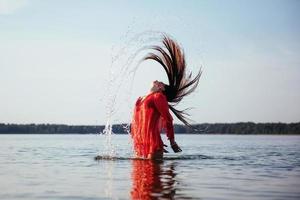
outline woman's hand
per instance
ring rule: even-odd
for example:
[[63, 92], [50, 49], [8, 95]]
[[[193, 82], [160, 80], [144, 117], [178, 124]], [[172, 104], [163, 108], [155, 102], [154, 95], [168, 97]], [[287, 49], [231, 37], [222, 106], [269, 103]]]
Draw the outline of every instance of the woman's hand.
[[181, 152], [182, 150], [177, 144], [175, 141], [176, 140], [171, 140], [170, 143], [171, 147], [175, 153]]
[[[169, 153], [164, 147], [163, 149], [164, 154], [165, 153]], [[164, 144], [162, 145], [165, 147], [166, 147], [168, 146]]]

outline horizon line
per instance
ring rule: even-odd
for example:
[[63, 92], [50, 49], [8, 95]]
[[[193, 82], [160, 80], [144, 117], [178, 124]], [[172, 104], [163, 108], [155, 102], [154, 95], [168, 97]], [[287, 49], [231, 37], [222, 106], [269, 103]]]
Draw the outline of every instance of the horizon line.
[[[274, 122], [276, 121], [270, 122], [262, 122], [244, 121], [238, 121], [236, 122], [210, 122], [192, 123], [191, 125], [208, 124], [232, 124], [245, 123], [262, 124], [295, 124], [300, 123], [300, 121], [294, 122], [284, 122], [280, 121]], [[84, 124], [75, 124], [57, 123], [8, 123], [0, 122], [0, 125], [37, 125], [58, 125], [75, 126], [105, 126], [105, 124], [99, 125], [101, 124], [95, 125], [88, 124], [90, 125]], [[118, 123], [114, 124], [111, 125], [118, 125], [131, 124], [129, 123]], [[183, 124], [179, 123], [175, 123], [172, 125], [179, 125], [186, 126]]]

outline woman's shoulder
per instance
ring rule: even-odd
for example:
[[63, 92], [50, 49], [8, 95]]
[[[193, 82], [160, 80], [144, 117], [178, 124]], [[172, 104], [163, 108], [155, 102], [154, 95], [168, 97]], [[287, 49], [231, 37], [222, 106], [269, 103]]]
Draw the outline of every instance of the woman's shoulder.
[[164, 93], [160, 92], [156, 92], [149, 94], [145, 96], [139, 97], [138, 97], [135, 104], [136, 106], [144, 102], [145, 102], [146, 99], [151, 100], [149, 99], [153, 100], [151, 99], [158, 100], [166, 100], [166, 95], [165, 97]]
[[162, 92], [155, 92], [154, 94], [153, 92], [153, 97], [156, 99], [166, 99], [166, 97], [164, 93]]

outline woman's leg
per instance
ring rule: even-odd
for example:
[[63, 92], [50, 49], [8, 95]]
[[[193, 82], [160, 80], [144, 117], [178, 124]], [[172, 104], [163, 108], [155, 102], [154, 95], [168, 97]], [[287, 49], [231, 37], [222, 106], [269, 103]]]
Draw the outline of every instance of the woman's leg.
[[163, 158], [163, 151], [159, 150], [159, 151], [154, 152], [150, 154], [148, 154], [147, 159], [156, 160], [162, 160]]

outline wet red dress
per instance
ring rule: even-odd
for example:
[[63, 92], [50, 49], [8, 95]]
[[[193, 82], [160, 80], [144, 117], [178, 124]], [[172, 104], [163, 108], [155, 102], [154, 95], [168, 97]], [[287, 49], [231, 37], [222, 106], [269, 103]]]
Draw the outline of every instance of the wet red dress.
[[137, 156], [147, 158], [148, 155], [154, 153], [158, 151], [163, 151], [163, 142], [161, 138], [160, 134], [163, 128], [166, 130], [166, 134], [169, 140], [174, 138], [173, 119], [169, 112], [169, 108], [167, 100], [164, 94], [160, 92], [156, 92], [150, 94], [143, 99], [139, 97], [135, 105], [131, 127], [131, 135], [133, 139], [134, 147]]

